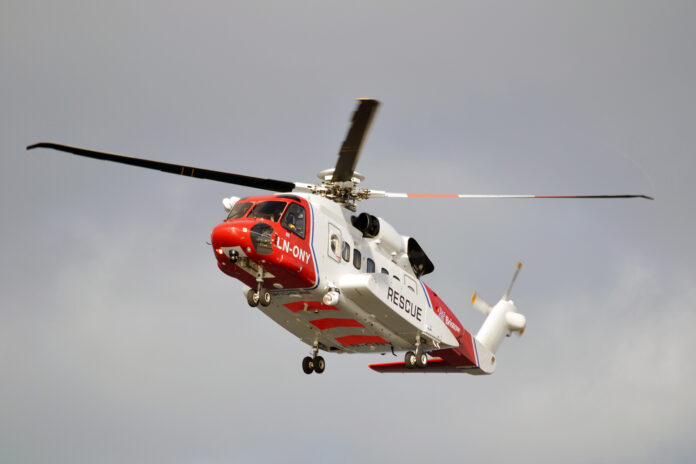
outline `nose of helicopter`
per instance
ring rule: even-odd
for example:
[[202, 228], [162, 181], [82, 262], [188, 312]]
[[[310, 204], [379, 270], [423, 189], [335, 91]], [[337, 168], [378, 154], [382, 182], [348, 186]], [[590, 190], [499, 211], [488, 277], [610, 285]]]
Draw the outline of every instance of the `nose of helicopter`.
[[250, 245], [248, 228], [241, 224], [229, 221], [220, 224], [215, 227], [211, 234], [212, 247], [218, 257], [226, 256], [231, 248], [236, 247], [242, 247], [243, 250]]

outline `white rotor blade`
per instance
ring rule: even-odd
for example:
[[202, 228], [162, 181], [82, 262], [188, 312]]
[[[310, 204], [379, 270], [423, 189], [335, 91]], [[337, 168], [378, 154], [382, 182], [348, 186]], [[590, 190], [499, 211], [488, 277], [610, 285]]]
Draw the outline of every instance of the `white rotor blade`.
[[537, 199], [596, 199], [619, 198], [642, 198], [654, 200], [653, 197], [641, 194], [594, 195], [541, 195], [523, 194], [505, 195], [483, 194], [430, 194], [408, 193], [399, 193], [370, 190], [369, 197], [372, 198], [462, 198], [466, 199], [481, 198], [514, 198]]

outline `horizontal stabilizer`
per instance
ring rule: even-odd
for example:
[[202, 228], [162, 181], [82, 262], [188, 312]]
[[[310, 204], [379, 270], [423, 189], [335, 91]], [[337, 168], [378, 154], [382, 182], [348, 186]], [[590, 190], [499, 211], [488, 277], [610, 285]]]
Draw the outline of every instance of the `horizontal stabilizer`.
[[[424, 368], [413, 367], [415, 368], [407, 368], [404, 362], [397, 362], [377, 364], [372, 364], [368, 366], [375, 371], [382, 373], [435, 373], [460, 373], [479, 369], [475, 367], [464, 369], [458, 368], [448, 363], [443, 358], [430, 358], [427, 364]], [[472, 374], [476, 372], [468, 372]]]

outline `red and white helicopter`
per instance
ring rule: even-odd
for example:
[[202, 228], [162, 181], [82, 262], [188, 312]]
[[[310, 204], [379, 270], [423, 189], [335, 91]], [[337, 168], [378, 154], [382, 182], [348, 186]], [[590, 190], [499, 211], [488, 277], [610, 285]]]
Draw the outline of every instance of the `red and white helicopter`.
[[405, 352], [405, 361], [370, 365], [373, 370], [380, 372], [460, 372], [472, 374], [492, 374], [496, 367], [495, 354], [505, 336], [524, 333], [526, 320], [508, 296], [521, 267], [519, 263], [509, 287], [498, 303], [492, 307], [474, 293], [471, 302], [486, 318], [475, 336], [465, 329], [451, 310], [421, 278], [434, 270], [434, 265], [414, 238], [402, 235], [384, 219], [363, 212], [354, 216], [357, 201], [373, 198], [451, 197], [460, 198], [653, 198], [643, 195], [445, 195], [394, 193], [358, 188], [364, 177], [355, 171], [361, 148], [379, 103], [371, 99], [360, 99], [335, 167], [319, 173], [320, 185], [253, 177], [101, 152], [53, 143], [37, 143], [26, 148], [50, 148], [82, 156], [132, 165], [187, 176], [258, 188], [280, 193], [242, 198], [224, 198], [223, 204], [228, 214], [227, 219], [212, 230], [212, 246], [219, 270], [243, 283], [248, 305], [255, 307], [310, 346], [312, 355], [302, 359], [302, 369], [306, 374], [324, 372], [325, 360], [318, 352], [350, 353]]

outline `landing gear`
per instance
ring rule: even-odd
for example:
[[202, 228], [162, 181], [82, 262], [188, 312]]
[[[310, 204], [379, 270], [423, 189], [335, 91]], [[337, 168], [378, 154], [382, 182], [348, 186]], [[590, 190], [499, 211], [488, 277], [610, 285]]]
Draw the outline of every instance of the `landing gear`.
[[256, 307], [259, 303], [260, 299], [260, 295], [252, 289], [251, 289], [247, 291], [246, 296], [248, 304], [252, 307]]
[[259, 303], [263, 306], [269, 306], [271, 302], [272, 298], [270, 292], [263, 288], [258, 293], [252, 289], [249, 290], [246, 295], [248, 304], [252, 307], [256, 307]]
[[271, 302], [271, 294], [265, 289], [261, 289], [259, 293], [259, 299], [262, 306], [269, 306]]
[[310, 374], [313, 372], [320, 374], [324, 372], [326, 364], [324, 358], [318, 355], [318, 346], [316, 343], [313, 347], [313, 357], [308, 356], [302, 359], [302, 368], [305, 374]]
[[408, 351], [405, 355], [405, 367], [409, 369], [413, 369], [414, 367], [425, 368], [427, 364], [428, 360], [426, 352], [422, 351], [421, 346], [420, 334], [416, 339], [416, 352]]
[[313, 357], [308, 356], [302, 359], [302, 369], [305, 374], [310, 374], [313, 372], [320, 374], [324, 372], [325, 368], [325, 361], [323, 357], [319, 356]]
[[313, 358], [312, 358], [308, 356], [302, 360], [302, 368], [305, 374], [310, 374], [312, 373], [314, 369]]
[[408, 351], [405, 355], [405, 360], [404, 360], [406, 368], [410, 369], [414, 368], [416, 364], [417, 358], [415, 353], [411, 351]]
[[314, 371], [318, 374], [320, 374], [324, 372], [325, 368], [325, 363], [324, 358], [320, 356], [316, 356], [313, 360], [313, 365]]
[[420, 353], [415, 353], [409, 350], [405, 355], [405, 367], [409, 369], [413, 369], [415, 367], [423, 368], [426, 367], [428, 361], [426, 352]]
[[269, 306], [272, 298], [270, 293], [266, 289], [262, 287], [264, 279], [263, 278], [263, 268], [259, 266], [256, 279], [257, 285], [256, 290], [252, 289], [249, 290], [246, 295], [248, 304], [252, 307], [256, 307], [259, 303], [263, 306]]

